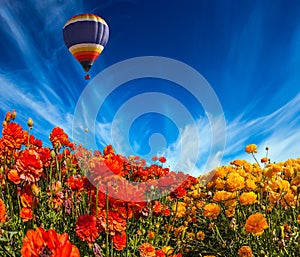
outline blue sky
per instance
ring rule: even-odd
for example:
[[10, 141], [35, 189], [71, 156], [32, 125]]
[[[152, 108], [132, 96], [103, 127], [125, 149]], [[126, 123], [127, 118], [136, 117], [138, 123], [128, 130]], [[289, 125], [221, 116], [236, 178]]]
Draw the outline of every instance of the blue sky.
[[[148, 158], [157, 153], [165, 155], [171, 168], [179, 157], [186, 161], [178, 168], [195, 175], [205, 172], [219, 164], [227, 164], [234, 159], [251, 159], [243, 150], [248, 143], [258, 144], [258, 158], [263, 157], [265, 147], [270, 146], [270, 159], [277, 162], [300, 156], [300, 2], [279, 0], [240, 0], [147, 1], [139, 0], [117, 1], [64, 1], [58, 0], [36, 1], [30, 0], [18, 1], [8, 0], [0, 2], [0, 114], [3, 119], [6, 112], [16, 108], [18, 114], [17, 121], [25, 127], [28, 117], [32, 117], [35, 123], [32, 133], [49, 145], [48, 136], [54, 126], [61, 126], [69, 135], [73, 135], [73, 123], [76, 106], [85, 88], [92, 83], [84, 80], [84, 72], [65, 47], [62, 36], [62, 27], [69, 18], [79, 13], [94, 13], [104, 18], [110, 27], [110, 37], [106, 47], [90, 71], [92, 79], [104, 70], [121, 61], [136, 57], [149, 56], [160, 56], [175, 59], [190, 66], [203, 76], [215, 93], [223, 110], [223, 116], [226, 122], [226, 146], [215, 151], [211, 146], [212, 129], [206, 110], [198, 103], [193, 95], [186, 92], [175, 83], [157, 78], [138, 79], [122, 84], [107, 97], [97, 116], [95, 135], [100, 151], [105, 144], [112, 143], [118, 152], [126, 155], [135, 154]], [[143, 109], [144, 96], [152, 100], [155, 111], [137, 115], [133, 121], [128, 121], [129, 113]], [[184, 107], [191, 114], [192, 122], [179, 112], [178, 106]], [[206, 167], [206, 160], [213, 153], [212, 162]], [[96, 108], [86, 101], [86, 109]], [[137, 105], [126, 107], [131, 100]], [[191, 171], [192, 164], [196, 164], [196, 169]], [[184, 143], [178, 148], [180, 140]], [[194, 156], [196, 150], [200, 155]], [[101, 87], [98, 92], [101, 96]]]

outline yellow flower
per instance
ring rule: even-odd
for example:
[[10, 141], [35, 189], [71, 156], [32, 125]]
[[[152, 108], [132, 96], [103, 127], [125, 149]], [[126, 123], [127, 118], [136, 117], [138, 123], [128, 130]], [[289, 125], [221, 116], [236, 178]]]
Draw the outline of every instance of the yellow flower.
[[198, 208], [196, 209], [201, 209], [205, 204], [205, 202], [203, 201], [197, 201], [195, 204], [195, 206]]
[[250, 205], [255, 203], [257, 198], [257, 195], [253, 192], [245, 192], [240, 195], [239, 200], [241, 205]]
[[241, 167], [247, 162], [244, 160], [235, 160], [233, 161], [229, 164], [237, 166], [237, 167]]
[[250, 144], [246, 146], [245, 151], [245, 152], [250, 154], [251, 153], [257, 153], [257, 145], [255, 144]]
[[202, 241], [203, 241], [205, 237], [205, 233], [201, 231], [199, 231], [196, 235], [197, 240]]
[[226, 181], [226, 188], [229, 192], [233, 192], [237, 190], [242, 189], [245, 187], [245, 180], [242, 176], [235, 172], [233, 173], [228, 174]]
[[228, 207], [225, 211], [226, 218], [227, 216], [229, 218], [234, 216], [235, 214], [235, 207]]
[[222, 190], [223, 191], [216, 191], [213, 197], [213, 200], [219, 202], [228, 200], [232, 198], [234, 198], [234, 197], [233, 193]]
[[174, 250], [173, 247], [169, 246], [163, 246], [161, 249], [164, 253], [168, 255], [172, 254]]
[[185, 216], [186, 210], [186, 203], [182, 202], [177, 202], [177, 210], [176, 208], [176, 204], [173, 205], [172, 209], [175, 213], [176, 210], [176, 214], [175, 214], [177, 218], [181, 218]]
[[247, 234], [251, 233], [256, 236], [260, 236], [263, 234], [264, 230], [265, 229], [269, 227], [265, 218], [261, 213], [257, 213], [249, 216], [246, 222], [245, 227]]
[[250, 247], [248, 246], [242, 246], [238, 251], [238, 253], [239, 257], [252, 257], [253, 255], [252, 256], [252, 251]]
[[249, 179], [246, 179], [245, 184], [246, 189], [248, 190], [252, 190], [256, 189], [257, 186], [256, 186], [255, 182], [251, 179], [247, 178]]
[[205, 205], [203, 209], [203, 215], [208, 218], [211, 218], [216, 219], [220, 213], [220, 208], [217, 204], [213, 203], [208, 203], [210, 204]]

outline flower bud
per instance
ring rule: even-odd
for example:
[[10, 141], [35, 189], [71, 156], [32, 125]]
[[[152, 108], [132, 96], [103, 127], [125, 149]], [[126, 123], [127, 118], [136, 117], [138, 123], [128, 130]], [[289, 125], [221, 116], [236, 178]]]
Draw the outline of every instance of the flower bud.
[[34, 123], [32, 118], [29, 118], [27, 122], [27, 124], [30, 130], [31, 129], [32, 129]]
[[12, 116], [10, 112], [7, 112], [5, 117], [5, 121], [8, 122], [11, 120], [11, 116]]
[[56, 154], [54, 150], [51, 150], [50, 153], [50, 155], [52, 159], [55, 158]]
[[16, 119], [17, 114], [16, 110], [13, 110], [11, 114], [11, 119], [14, 120]]

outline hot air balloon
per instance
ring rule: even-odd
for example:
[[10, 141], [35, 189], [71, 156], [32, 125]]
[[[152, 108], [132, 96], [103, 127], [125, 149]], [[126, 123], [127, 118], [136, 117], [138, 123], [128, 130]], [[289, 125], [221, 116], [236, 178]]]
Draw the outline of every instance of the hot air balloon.
[[109, 37], [109, 28], [107, 24], [104, 19], [94, 14], [79, 14], [69, 19], [66, 23], [63, 28], [63, 36], [64, 42], [67, 47], [76, 60], [81, 64], [86, 73], [85, 79], [87, 80], [91, 78], [88, 73], [93, 64], [101, 53], [106, 45]]

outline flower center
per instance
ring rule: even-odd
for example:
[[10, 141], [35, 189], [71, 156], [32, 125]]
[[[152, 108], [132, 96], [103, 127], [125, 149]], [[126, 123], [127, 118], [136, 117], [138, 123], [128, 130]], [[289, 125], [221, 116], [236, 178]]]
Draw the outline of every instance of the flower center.
[[48, 247], [49, 246], [44, 246], [42, 249], [41, 254], [40, 252], [39, 257], [51, 257], [53, 253], [51, 251]]

